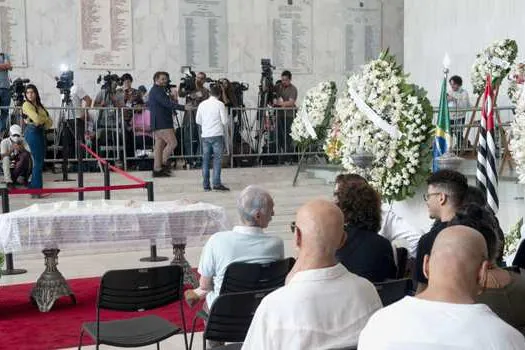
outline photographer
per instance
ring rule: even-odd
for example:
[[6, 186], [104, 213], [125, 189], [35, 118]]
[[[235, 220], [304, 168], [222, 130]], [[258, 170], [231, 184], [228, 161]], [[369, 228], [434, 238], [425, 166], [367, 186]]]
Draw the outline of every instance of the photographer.
[[180, 97], [186, 97], [186, 111], [183, 120], [183, 132], [184, 154], [186, 158], [187, 165], [195, 168], [200, 166], [200, 158], [195, 156], [200, 155], [200, 145], [199, 136], [200, 132], [196, 122], [196, 112], [198, 107], [201, 102], [208, 99], [210, 95], [208, 89], [203, 86], [206, 81], [206, 73], [200, 72], [196, 74], [195, 83], [195, 88], [191, 91], [187, 92], [183, 90], [180, 91]]
[[[290, 135], [291, 131], [291, 127], [295, 114], [295, 104], [298, 95], [297, 88], [291, 83], [292, 75], [290, 71], [284, 70], [281, 75], [281, 82], [275, 86], [275, 91], [276, 99], [274, 102], [274, 106], [282, 109], [277, 111], [277, 126], [278, 130], [277, 151], [279, 152], [288, 153], [293, 152], [293, 141]], [[285, 158], [290, 158], [292, 157], [286, 156]]]
[[10, 84], [8, 71], [12, 70], [12, 66], [8, 55], [2, 52], [0, 54], [0, 113], [0, 134], [3, 134], [7, 128], [7, 122], [9, 114], [8, 108], [10, 105], [11, 100], [10, 93]]
[[153, 78], [154, 84], [150, 90], [148, 100], [148, 104], [151, 116], [151, 128], [154, 133], [155, 140], [153, 177], [170, 177], [171, 171], [168, 161], [177, 145], [173, 124], [173, 110], [185, 110], [185, 107], [176, 102], [176, 92], [174, 87], [170, 88], [169, 94], [166, 90], [169, 84], [169, 75], [165, 72], [156, 72]]
[[[25, 137], [30, 148], [33, 161], [31, 182], [29, 187], [33, 189], [41, 189], [43, 186], [43, 170], [46, 147], [44, 133], [44, 131], [50, 128], [53, 123], [48, 112], [42, 104], [38, 90], [34, 84], [27, 84], [25, 92], [25, 97], [26, 101], [23, 104], [22, 109], [26, 125], [25, 132]], [[39, 198], [43, 196], [36, 194], [31, 198]]]
[[22, 136], [22, 131], [20, 126], [15, 124], [10, 127], [9, 132], [9, 136], [0, 142], [0, 154], [2, 161], [4, 176], [4, 180], [8, 187], [13, 187], [13, 179], [16, 184], [21, 177], [21, 184], [27, 184], [30, 173], [30, 158], [31, 156], [29, 152], [30, 149], [27, 143]]

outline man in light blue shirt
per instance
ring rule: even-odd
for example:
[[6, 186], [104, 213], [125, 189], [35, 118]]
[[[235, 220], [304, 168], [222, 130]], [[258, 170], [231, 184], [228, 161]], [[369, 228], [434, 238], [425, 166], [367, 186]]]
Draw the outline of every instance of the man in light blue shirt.
[[207, 308], [211, 307], [212, 303], [219, 294], [224, 276], [228, 265], [234, 262], [263, 263], [284, 259], [284, 245], [282, 239], [265, 234], [263, 229], [267, 228], [274, 214], [273, 208], [274, 204], [272, 197], [268, 192], [260, 187], [251, 185], [244, 189], [240, 194], [237, 201], [237, 206], [240, 217], [241, 225], [234, 227], [232, 231], [218, 232], [209, 239], [203, 250], [197, 272], [201, 275], [199, 288], [186, 292], [186, 300], [190, 303], [205, 297]]
[[8, 107], [10, 106], [10, 95], [9, 91], [10, 85], [8, 71], [13, 69], [8, 55], [0, 51], [0, 109], [0, 133], [3, 133], [7, 128], [8, 115], [9, 115]]

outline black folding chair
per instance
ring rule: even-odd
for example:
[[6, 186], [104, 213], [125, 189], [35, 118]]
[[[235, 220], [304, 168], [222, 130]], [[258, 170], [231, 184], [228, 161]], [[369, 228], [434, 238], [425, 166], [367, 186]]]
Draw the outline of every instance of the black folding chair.
[[[186, 350], [188, 347], [185, 321], [182, 302], [183, 272], [181, 267], [176, 265], [136, 269], [108, 271], [103, 275], [99, 289], [96, 312], [96, 322], [84, 323], [80, 334], [79, 347], [81, 350], [84, 331], [96, 342], [96, 350], [102, 344], [119, 347], [139, 347], [157, 343], [157, 349], [160, 349], [160, 342], [176, 334], [183, 332]], [[170, 304], [179, 301], [180, 313], [182, 320], [182, 329], [163, 318], [151, 315], [123, 320], [107, 321], [100, 321], [100, 310], [104, 309], [109, 310], [136, 312], [154, 309]]]
[[[203, 350], [206, 349], [206, 340], [221, 342], [236, 343], [227, 345], [221, 348], [230, 350], [239, 349], [244, 341], [256, 310], [264, 297], [275, 289], [275, 288], [265, 290], [223, 294], [214, 301], [207, 319], [206, 326], [203, 336]], [[192, 346], [192, 342], [190, 339], [190, 350]]]
[[[295, 262], [295, 258], [286, 258], [286, 259], [265, 263], [255, 263], [235, 262], [228, 265], [223, 280], [219, 294], [234, 293], [272, 289], [275, 289], [284, 285], [285, 279]], [[192, 323], [192, 328], [190, 340], [190, 350], [192, 345], [197, 319], [207, 320], [208, 316], [204, 310], [200, 310], [196, 315]]]
[[391, 280], [379, 283], [374, 284], [379, 295], [381, 299], [383, 306], [387, 306], [397, 301], [402, 299], [405, 295], [411, 295], [412, 285], [412, 280], [408, 278], [403, 279]]
[[405, 277], [406, 268], [408, 259], [408, 251], [406, 248], [402, 247], [396, 247], [397, 267], [397, 272], [396, 277], [397, 279], [401, 279]]

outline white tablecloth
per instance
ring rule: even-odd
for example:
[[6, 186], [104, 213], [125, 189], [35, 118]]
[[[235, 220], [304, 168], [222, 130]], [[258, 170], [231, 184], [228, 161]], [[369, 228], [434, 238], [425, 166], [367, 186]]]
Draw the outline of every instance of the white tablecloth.
[[189, 238], [200, 237], [231, 228], [224, 208], [206, 203], [193, 203], [185, 201], [161, 201], [157, 202], [118, 200], [94, 200], [92, 201], [68, 201], [40, 204], [35, 204], [27, 208], [0, 215], [0, 250], [6, 253], [35, 248], [42, 249], [84, 244], [94, 242], [128, 241], [152, 239], [161, 240], [172, 239], [182, 242]]

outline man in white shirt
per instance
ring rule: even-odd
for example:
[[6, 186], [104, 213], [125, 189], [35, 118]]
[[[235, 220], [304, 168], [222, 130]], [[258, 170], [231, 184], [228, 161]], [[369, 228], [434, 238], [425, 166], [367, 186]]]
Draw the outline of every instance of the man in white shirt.
[[379, 311], [372, 316], [359, 338], [359, 350], [401, 350], [474, 349], [478, 350], [489, 349], [497, 350], [502, 349], [510, 350], [525, 349], [525, 338], [516, 330], [502, 320], [484, 304], [475, 304], [475, 298], [484, 287], [489, 263], [486, 244], [482, 235], [472, 228], [457, 225], [446, 228], [437, 236], [430, 256], [426, 255], [424, 261], [424, 271], [429, 280], [427, 289], [415, 297], [407, 297]]
[[219, 232], [210, 237], [203, 249], [199, 264], [198, 271], [201, 276], [198, 289], [188, 291], [185, 295], [186, 299], [190, 304], [201, 298], [206, 298], [207, 307], [210, 307], [219, 294], [224, 276], [228, 265], [235, 262], [266, 263], [284, 258], [284, 245], [281, 238], [264, 234], [263, 229], [267, 228], [274, 214], [273, 208], [274, 204], [272, 197], [268, 192], [257, 186], [248, 186], [240, 194], [237, 201], [237, 206], [240, 217], [241, 225], [234, 227], [232, 231]]
[[225, 105], [218, 99], [221, 95], [221, 89], [217, 86], [213, 86], [210, 90], [210, 97], [206, 100], [200, 103], [197, 110], [196, 123], [200, 125], [202, 130], [201, 134], [203, 154], [203, 163], [202, 170], [204, 191], [210, 191], [209, 167], [213, 153], [213, 176], [212, 180], [213, 186], [213, 190], [222, 191], [230, 191], [227, 187], [222, 184], [221, 179], [222, 156], [224, 144], [224, 129], [228, 124], [228, 116]]
[[9, 136], [1, 141], [0, 146], [0, 157], [2, 160], [2, 167], [4, 175], [4, 181], [9, 186], [13, 186], [13, 180], [16, 184], [20, 178], [22, 184], [28, 183], [30, 172], [31, 156], [29, 146], [22, 136], [22, 131], [19, 125], [13, 124], [9, 130]]
[[[381, 216], [382, 222], [380, 231], [378, 233], [389, 240], [390, 242], [399, 241], [406, 242], [409, 258], [415, 258], [416, 256], [418, 243], [424, 232], [420, 229], [418, 229], [413, 226], [406, 220], [395, 213], [390, 205], [386, 204], [383, 204], [381, 210]], [[363, 177], [357, 174], [341, 174], [336, 177], [334, 191], [334, 198], [338, 198], [335, 194], [341, 185], [347, 186], [353, 183], [359, 184], [368, 182]]]
[[383, 306], [374, 286], [367, 280], [350, 272], [341, 264], [337, 263], [335, 253], [343, 244], [346, 238], [343, 214], [339, 208], [329, 201], [318, 199], [309, 202], [299, 209], [296, 219], [295, 234], [295, 243], [298, 249], [298, 258], [292, 270], [287, 277], [286, 285], [270, 294], [263, 299], [256, 312], [243, 345], [243, 349], [270, 349], [274, 350], [313, 349], [334, 349], [357, 345], [358, 335], [372, 314]]

